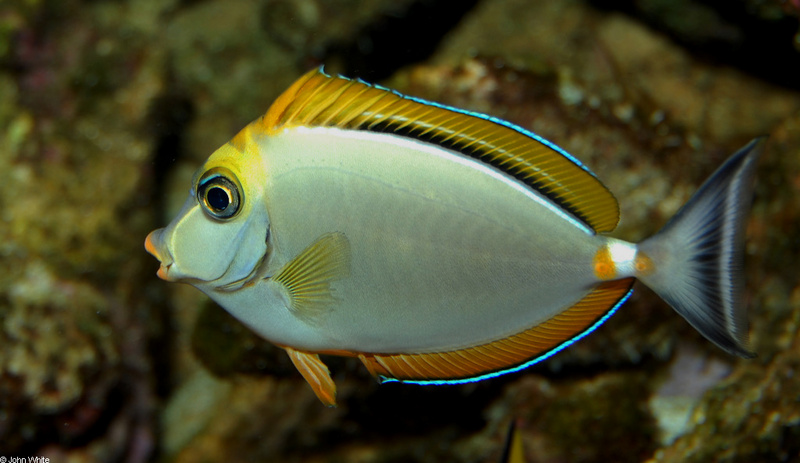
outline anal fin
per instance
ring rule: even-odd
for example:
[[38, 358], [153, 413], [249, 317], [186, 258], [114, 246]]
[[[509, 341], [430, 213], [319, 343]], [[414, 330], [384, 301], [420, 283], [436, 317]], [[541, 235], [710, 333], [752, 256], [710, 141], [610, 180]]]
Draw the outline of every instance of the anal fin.
[[311, 387], [318, 398], [327, 406], [332, 407], [336, 406], [336, 386], [330, 375], [329, 368], [320, 360], [319, 355], [300, 351], [288, 347], [284, 347], [292, 362]]
[[432, 384], [464, 383], [476, 381], [520, 370], [549, 357], [587, 335], [606, 320], [627, 297], [634, 280], [629, 278], [601, 284], [574, 305], [545, 322], [514, 335], [482, 345], [452, 351], [411, 354], [360, 354], [359, 357], [370, 373], [384, 381], [399, 381]]

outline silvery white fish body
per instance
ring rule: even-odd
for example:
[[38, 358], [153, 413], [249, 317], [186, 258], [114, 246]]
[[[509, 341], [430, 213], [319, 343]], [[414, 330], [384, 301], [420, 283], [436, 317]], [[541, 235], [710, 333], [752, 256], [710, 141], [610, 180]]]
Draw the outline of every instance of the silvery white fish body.
[[198, 172], [183, 210], [171, 224], [148, 235], [145, 248], [161, 261], [159, 277], [196, 286], [263, 337], [284, 348], [324, 404], [335, 404], [335, 386], [318, 353], [356, 356], [379, 379], [433, 384], [472, 381], [524, 368], [570, 345], [604, 322], [628, 296], [634, 279], [640, 279], [658, 293], [706, 337], [732, 354], [747, 356], [745, 313], [740, 295], [744, 220], [749, 204], [756, 161], [764, 142], [753, 141], [729, 159], [660, 233], [638, 245], [598, 234], [613, 230], [619, 218], [615, 197], [583, 166], [557, 146], [507, 122], [414, 99], [368, 84], [311, 71], [289, 88], [264, 115], [215, 152]]

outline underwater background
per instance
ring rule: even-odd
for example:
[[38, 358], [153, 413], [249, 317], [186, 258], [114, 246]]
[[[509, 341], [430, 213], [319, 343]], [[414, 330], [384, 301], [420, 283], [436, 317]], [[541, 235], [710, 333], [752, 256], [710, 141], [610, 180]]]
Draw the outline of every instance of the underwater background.
[[[793, 0], [480, 0], [0, 0], [0, 445], [0, 461], [39, 456], [53, 462], [498, 462], [510, 423], [515, 420], [528, 462], [800, 462], [800, 101], [800, 2]], [[551, 359], [519, 373], [461, 386], [378, 385], [356, 359], [326, 358], [339, 389], [339, 408], [324, 408], [281, 350], [258, 338], [194, 288], [157, 279], [158, 263], [142, 249], [146, 233], [167, 223], [184, 199], [193, 172], [209, 154], [265, 111], [276, 96], [305, 71], [324, 64], [327, 72], [362, 78], [411, 95], [504, 118], [553, 141], [586, 163], [619, 199], [622, 220], [613, 236], [636, 241], [657, 231], [725, 157], [757, 135], [770, 135], [760, 163], [746, 246], [746, 292], [755, 360], [733, 358], [709, 343], [642, 284], [619, 313], [589, 337]]]

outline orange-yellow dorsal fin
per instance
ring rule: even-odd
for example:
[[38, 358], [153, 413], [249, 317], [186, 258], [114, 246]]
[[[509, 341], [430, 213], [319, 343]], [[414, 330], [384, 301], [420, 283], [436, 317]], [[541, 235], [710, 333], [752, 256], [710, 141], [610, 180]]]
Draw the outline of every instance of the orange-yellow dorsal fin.
[[607, 232], [615, 228], [619, 218], [618, 203], [609, 190], [587, 169], [577, 160], [560, 148], [528, 131], [507, 122], [481, 114], [464, 111], [406, 96], [396, 92], [358, 80], [328, 76], [318, 69], [303, 75], [276, 100], [265, 115], [250, 126], [255, 130], [269, 134], [288, 127], [299, 126], [313, 127], [318, 126], [389, 133], [413, 138], [443, 147], [483, 162], [515, 178], [546, 197], [597, 232]]
[[592, 331], [606, 320], [628, 295], [634, 280], [629, 278], [601, 284], [573, 306], [543, 323], [506, 338], [478, 346], [453, 351], [415, 354], [362, 354], [358, 356], [372, 374], [384, 380], [396, 380], [423, 383], [454, 383], [469, 382], [520, 370], [546, 358], [568, 346]]

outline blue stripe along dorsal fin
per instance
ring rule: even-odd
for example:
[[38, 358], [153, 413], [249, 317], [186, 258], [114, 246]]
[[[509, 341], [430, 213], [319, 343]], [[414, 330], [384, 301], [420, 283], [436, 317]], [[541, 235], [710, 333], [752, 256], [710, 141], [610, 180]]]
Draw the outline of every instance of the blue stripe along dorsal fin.
[[522, 128], [493, 117], [461, 110], [403, 95], [397, 92], [356, 80], [328, 76], [319, 68], [306, 74], [299, 79], [277, 99], [263, 117], [254, 123], [255, 127], [271, 134], [282, 128], [296, 126], [319, 126], [390, 133], [413, 138], [447, 148], [488, 164], [534, 189], [596, 232], [607, 232], [615, 228], [619, 218], [618, 204], [611, 192], [582, 164], [559, 147]]

